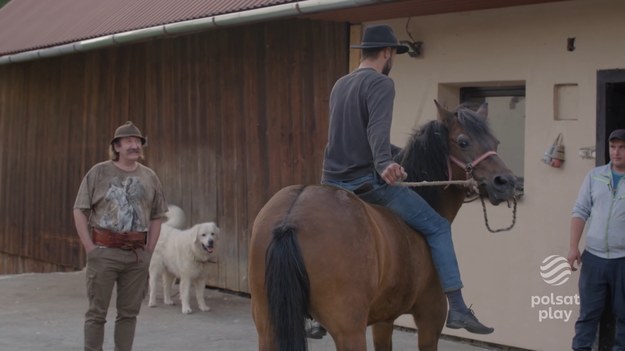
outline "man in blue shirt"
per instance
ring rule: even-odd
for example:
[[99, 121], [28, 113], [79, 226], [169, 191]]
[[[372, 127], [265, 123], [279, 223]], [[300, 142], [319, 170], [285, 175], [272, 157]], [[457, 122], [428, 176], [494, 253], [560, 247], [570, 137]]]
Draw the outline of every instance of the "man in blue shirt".
[[[579, 280], [580, 314], [575, 326], [575, 334], [572, 344], [573, 351], [590, 351], [595, 339], [598, 325], [605, 306], [606, 299], [610, 299], [616, 319], [616, 334], [614, 350], [625, 350], [625, 184], [621, 184], [625, 169], [625, 129], [616, 129], [609, 136], [609, 147], [610, 163], [592, 169], [586, 176], [579, 192], [573, 211], [570, 227], [570, 248], [568, 260], [573, 271], [577, 270], [576, 265], [582, 264]], [[579, 247], [580, 239], [586, 226], [586, 240], [584, 253], [580, 254]]]

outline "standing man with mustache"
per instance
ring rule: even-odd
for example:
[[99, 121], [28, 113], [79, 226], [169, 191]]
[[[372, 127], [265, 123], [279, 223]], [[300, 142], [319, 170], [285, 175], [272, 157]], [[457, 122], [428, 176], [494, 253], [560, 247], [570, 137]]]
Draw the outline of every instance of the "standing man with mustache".
[[115, 321], [114, 336], [116, 351], [131, 351], [133, 345], [136, 322], [147, 285], [150, 260], [160, 233], [161, 219], [167, 211], [161, 183], [154, 171], [138, 162], [143, 159], [143, 147], [147, 141], [133, 122], [127, 122], [116, 129], [109, 151], [110, 160], [98, 163], [89, 170], [82, 180], [76, 199], [73, 212], [76, 229], [87, 254], [87, 293], [89, 304], [84, 323], [84, 350], [89, 351], [102, 350], [106, 317], [113, 289], [117, 284], [117, 316]]

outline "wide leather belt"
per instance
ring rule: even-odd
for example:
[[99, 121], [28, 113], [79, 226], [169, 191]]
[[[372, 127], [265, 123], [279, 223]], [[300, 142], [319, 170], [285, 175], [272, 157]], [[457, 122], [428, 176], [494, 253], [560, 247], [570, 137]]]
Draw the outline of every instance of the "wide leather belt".
[[147, 233], [145, 232], [126, 232], [120, 233], [98, 228], [93, 228], [92, 235], [92, 239], [95, 245], [103, 246], [111, 248], [119, 248], [125, 250], [135, 250], [140, 248], [143, 249], [146, 243]]

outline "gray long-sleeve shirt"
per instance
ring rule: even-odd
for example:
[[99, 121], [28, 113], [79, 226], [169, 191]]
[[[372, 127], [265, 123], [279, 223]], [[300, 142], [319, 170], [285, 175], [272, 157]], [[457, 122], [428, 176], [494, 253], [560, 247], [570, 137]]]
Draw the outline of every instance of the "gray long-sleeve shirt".
[[625, 257], [625, 180], [621, 179], [615, 192], [612, 186], [611, 164], [593, 168], [587, 175], [579, 191], [578, 197], [572, 212], [573, 217], [579, 218], [586, 222], [586, 250], [599, 257], [612, 259]]
[[330, 95], [330, 115], [328, 141], [325, 151], [323, 167], [323, 177], [328, 179], [341, 180], [351, 180], [372, 173], [375, 169], [380, 175], [387, 166], [393, 162], [392, 153], [397, 149], [390, 144], [390, 131], [392, 119], [393, 103], [395, 95], [394, 83], [389, 77], [369, 68], [360, 68], [341, 78], [336, 82]]

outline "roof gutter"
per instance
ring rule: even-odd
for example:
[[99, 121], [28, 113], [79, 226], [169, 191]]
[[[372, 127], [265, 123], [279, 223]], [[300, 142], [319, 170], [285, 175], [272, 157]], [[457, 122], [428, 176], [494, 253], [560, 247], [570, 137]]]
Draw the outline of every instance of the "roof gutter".
[[387, 0], [304, 0], [298, 2], [267, 7], [197, 19], [173, 23], [108, 35], [72, 43], [41, 49], [32, 50], [10, 55], [0, 56], [0, 65], [27, 61], [98, 49], [106, 47], [176, 34], [182, 34], [223, 27], [250, 23], [309, 14], [326, 11], [360, 6], [389, 1]]

